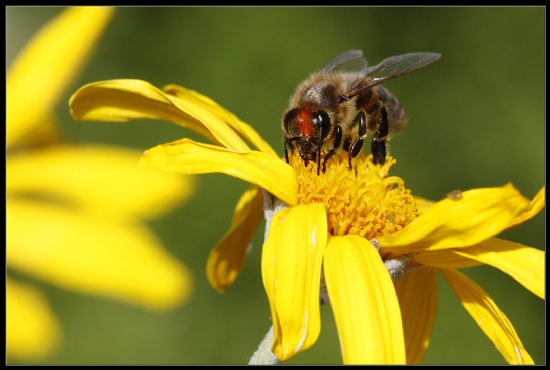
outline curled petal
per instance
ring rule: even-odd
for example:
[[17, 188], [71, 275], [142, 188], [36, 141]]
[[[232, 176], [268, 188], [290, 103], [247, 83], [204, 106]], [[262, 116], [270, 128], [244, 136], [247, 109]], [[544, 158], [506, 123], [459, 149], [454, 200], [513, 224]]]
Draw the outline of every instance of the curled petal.
[[253, 186], [243, 194], [236, 206], [230, 230], [226, 234], [211, 251], [207, 261], [206, 270], [208, 280], [214, 289], [221, 292], [235, 280], [241, 269], [244, 263], [245, 258], [250, 249], [250, 244], [256, 230], [263, 217], [262, 205], [263, 199], [261, 189], [257, 186]]
[[343, 358], [345, 364], [404, 364], [406, 360], [404, 340], [400, 309], [393, 285], [388, 273], [378, 253], [366, 239], [356, 236], [346, 236], [342, 237], [331, 237], [325, 253], [324, 264], [324, 270], [327, 287], [338, 330]]
[[516, 243], [496, 238], [492, 238], [471, 247], [456, 249], [453, 252], [462, 257], [471, 259], [497, 268], [511, 276], [521, 284], [540, 298], [545, 299], [545, 255], [544, 251], [529, 247]]
[[262, 274], [264, 286], [269, 299], [274, 331], [274, 340], [272, 351], [283, 361], [291, 358], [298, 353], [312, 346], [316, 341], [320, 331], [320, 314], [319, 299], [321, 268], [327, 237], [326, 213], [323, 204], [314, 203], [285, 209], [277, 213], [271, 223], [269, 234], [262, 251]]
[[251, 150], [235, 131], [209, 111], [188, 101], [184, 100], [172, 95], [167, 94], [145, 81], [137, 80], [125, 80], [121, 79], [91, 83], [80, 88], [71, 98], [69, 103], [73, 118], [81, 120], [120, 121], [127, 121], [133, 119], [157, 119], [175, 123], [199, 133], [214, 143], [239, 152], [247, 152]]
[[7, 145], [10, 146], [24, 136], [31, 133], [34, 127], [41, 124], [42, 120], [49, 115], [65, 90], [82, 68], [114, 13], [113, 8], [93, 7], [71, 8], [64, 11], [40, 30], [27, 45], [10, 67], [7, 78], [6, 99], [6, 133]]
[[494, 344], [496, 348], [504, 357], [507, 362], [511, 364], [534, 364], [531, 358], [524, 348], [513, 326], [506, 316], [496, 305], [486, 292], [473, 281], [461, 273], [453, 269], [439, 269], [461, 302], [464, 307], [487, 336]]
[[500, 233], [519, 215], [529, 208], [530, 202], [510, 184], [499, 188], [478, 189], [462, 192], [462, 198], [458, 200], [448, 198], [440, 201], [423, 214], [414, 220], [403, 229], [392, 234], [380, 237], [378, 240], [381, 246], [381, 253], [393, 252], [398, 253], [406, 253], [465, 247], [473, 245]]
[[525, 212], [521, 214], [512, 221], [511, 225], [504, 230], [508, 230], [516, 227], [528, 221], [544, 209], [545, 205], [545, 187], [543, 187], [536, 195], [531, 202], [529, 208]]
[[162, 89], [165, 93], [176, 96], [176, 97], [194, 104], [210, 112], [222, 121], [229, 125], [236, 132], [255, 146], [259, 150], [267, 154], [270, 154], [277, 157], [278, 155], [268, 143], [248, 124], [242, 121], [232, 113], [221, 106], [210, 98], [192, 90], [186, 89], [177, 85], [167, 85]]
[[176, 142], [160, 145], [146, 151], [141, 158], [140, 166], [160, 170], [185, 174], [222, 173], [238, 178], [261, 187], [289, 205], [297, 205], [297, 183], [296, 174], [293, 168], [280, 159], [271, 155], [256, 151], [252, 151], [245, 153], [238, 153], [218, 146], [198, 143], [188, 139], [183, 139]]
[[430, 342], [430, 338], [437, 314], [437, 292], [436, 269], [428, 267], [429, 268], [418, 268], [406, 274], [399, 280], [394, 282], [396, 292], [401, 310], [406, 350], [407, 364], [419, 364], [422, 360]]
[[110, 297], [137, 304], [153, 309], [162, 310], [170, 309], [185, 302], [190, 295], [193, 287], [192, 277], [188, 269], [175, 258], [167, 253], [155, 236], [149, 229], [134, 222], [121, 223], [51, 205], [10, 199], [7, 206], [9, 216], [7, 222], [7, 261], [8, 267], [71, 290]]

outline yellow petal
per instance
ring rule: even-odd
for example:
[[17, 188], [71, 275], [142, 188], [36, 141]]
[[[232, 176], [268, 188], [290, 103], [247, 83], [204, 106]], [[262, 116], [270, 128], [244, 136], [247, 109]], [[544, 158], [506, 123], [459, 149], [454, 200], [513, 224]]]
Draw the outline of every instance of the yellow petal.
[[162, 89], [165, 93], [176, 96], [181, 99], [201, 107], [214, 115], [219, 119], [228, 125], [240, 135], [255, 146], [259, 150], [265, 153], [278, 157], [277, 153], [273, 149], [251, 126], [239, 119], [233, 114], [208, 97], [201, 94], [195, 91], [187, 89], [177, 85], [167, 85]]
[[402, 323], [399, 305], [391, 279], [378, 253], [366, 239], [356, 236], [345, 236], [343, 237], [331, 237], [325, 253], [324, 264], [324, 270], [327, 287], [338, 330], [344, 364], [404, 364], [406, 359]]
[[192, 279], [189, 270], [167, 252], [149, 229], [136, 223], [119, 223], [36, 202], [26, 202], [9, 199], [7, 206], [7, 263], [9, 267], [65, 288], [81, 292], [106, 296], [160, 310], [170, 309], [183, 303], [188, 299], [192, 289]]
[[251, 151], [247, 153], [238, 153], [218, 146], [198, 143], [188, 139], [183, 139], [178, 141], [161, 145], [148, 150], [142, 155], [140, 166], [163, 171], [186, 174], [223, 173], [259, 186], [289, 205], [297, 205], [297, 181], [296, 174], [293, 168], [277, 157], [256, 151]]
[[441, 250], [422, 252], [419, 253], [414, 256], [413, 261], [424, 265], [429, 266], [440, 268], [461, 268], [477, 266], [481, 265], [484, 263], [475, 260], [458, 255], [455, 253], [456, 249], [452, 250], [451, 249], [447, 250]]
[[514, 328], [508, 319], [484, 290], [470, 279], [461, 273], [453, 269], [439, 269], [461, 302], [464, 307], [503, 356], [508, 363], [513, 364], [534, 364], [531, 358], [525, 350]]
[[[19, 148], [30, 149], [49, 146], [53, 145], [57, 145], [64, 141], [62, 134], [60, 130], [60, 126], [57, 118], [53, 115], [54, 114], [42, 117], [39, 124], [33, 126], [32, 130], [18, 137], [17, 141], [17, 145]], [[14, 151], [10, 150], [10, 154]]]
[[433, 268], [418, 268], [402, 276], [402, 279], [394, 283], [401, 311], [405, 341], [407, 364], [420, 364], [428, 347], [437, 312], [437, 291], [436, 270]]
[[423, 214], [424, 213], [434, 205], [437, 203], [417, 196], [414, 196], [414, 200], [418, 207], [417, 209], [418, 209], [419, 214]]
[[206, 264], [206, 271], [208, 279], [213, 288], [220, 292], [224, 291], [226, 287], [233, 283], [240, 271], [244, 263], [245, 258], [251, 247], [250, 243], [259, 224], [263, 218], [263, 211], [262, 207], [263, 197], [260, 187], [253, 186], [243, 194], [236, 206], [230, 230], [226, 234], [211, 251]]
[[543, 187], [536, 195], [531, 202], [530, 206], [527, 210], [512, 221], [511, 225], [504, 230], [508, 230], [517, 227], [517, 226], [526, 222], [533, 218], [536, 215], [545, 208], [545, 187]]
[[165, 93], [147, 82], [139, 80], [125, 80], [121, 79], [91, 83], [79, 89], [71, 98], [69, 103], [73, 118], [81, 120], [120, 121], [127, 121], [133, 119], [142, 119], [146, 118], [163, 120], [181, 125], [202, 135], [214, 143], [222, 145], [229, 149], [241, 152], [249, 152], [249, 148], [236, 132], [212, 113], [202, 107], [174, 96]]
[[192, 178], [144, 170], [138, 168], [140, 152], [115, 147], [99, 146], [63, 146], [59, 145], [51, 148], [21, 154], [9, 155], [7, 163], [7, 189], [10, 195], [29, 194], [63, 202], [67, 205], [84, 209], [104, 217], [153, 217], [172, 209], [191, 194], [194, 188], [194, 182]]
[[49, 115], [64, 91], [76, 76], [93, 50], [95, 45], [113, 14], [113, 9], [100, 7], [88, 7], [84, 8], [71, 8], [64, 11], [57, 17], [42, 28], [27, 45], [10, 67], [8, 74], [6, 91], [7, 97], [7, 124], [6, 133], [7, 145], [10, 146], [33, 129], [44, 117]]
[[43, 294], [36, 289], [7, 278], [6, 291], [6, 345], [8, 360], [17, 359], [36, 361], [50, 355], [58, 349], [62, 335], [60, 325]]
[[496, 235], [504, 230], [519, 215], [529, 208], [530, 202], [510, 184], [497, 188], [476, 189], [463, 192], [461, 200], [445, 199], [437, 203], [422, 215], [414, 220], [402, 230], [379, 238], [382, 254], [387, 252], [402, 253], [420, 252], [427, 250], [436, 250], [471, 246]]
[[320, 310], [319, 301], [321, 266], [327, 238], [327, 226], [325, 209], [323, 204], [308, 204], [285, 209], [277, 213], [271, 222], [268, 237], [263, 247], [262, 256], [262, 273], [264, 286], [269, 299], [274, 330], [274, 340], [272, 351], [283, 361], [291, 358], [298, 353], [312, 346], [316, 341], [320, 331]]
[[491, 238], [483, 242], [471, 247], [453, 250], [457, 255], [484, 263], [497, 268], [511, 276], [521, 284], [536, 295], [543, 299], [545, 298], [545, 252], [540, 250], [509, 241], [495, 238]]

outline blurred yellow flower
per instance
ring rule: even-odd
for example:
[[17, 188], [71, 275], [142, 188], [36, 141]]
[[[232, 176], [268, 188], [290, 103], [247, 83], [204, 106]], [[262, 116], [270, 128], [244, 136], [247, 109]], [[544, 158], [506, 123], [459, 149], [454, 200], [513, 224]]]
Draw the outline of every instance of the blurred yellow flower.
[[[199, 132], [214, 144], [204, 144], [185, 139], [160, 145], [145, 152], [141, 160], [141, 166], [171, 172], [189, 174], [222, 172], [254, 184], [237, 203], [230, 230], [211, 252], [207, 264], [207, 276], [213, 287], [221, 292], [235, 280], [242, 267], [252, 236], [262, 217], [262, 207], [267, 224], [262, 256], [262, 277], [270, 304], [274, 331], [266, 337], [274, 354], [283, 361], [314, 345], [320, 331], [320, 304], [330, 301], [336, 320], [344, 363], [419, 363], [427, 349], [436, 313], [435, 269], [444, 275], [466, 309], [509, 363], [528, 363], [532, 361], [507, 318], [481, 288], [455, 269], [488, 263], [509, 274], [538, 296], [544, 298], [544, 251], [494, 238], [500, 232], [529, 220], [544, 208], [544, 189], [530, 202], [512, 186], [465, 191], [436, 203], [413, 198], [401, 178], [387, 176], [389, 169], [396, 161], [389, 157], [385, 166], [373, 165], [368, 157], [359, 155], [351, 172], [347, 168], [347, 156], [334, 156], [325, 174], [317, 177], [315, 163], [305, 167], [302, 161], [291, 156], [289, 165], [277, 155], [253, 129], [207, 97], [175, 85], [169, 85], [160, 90], [142, 80], [113, 80], [87, 84], [74, 94], [70, 102], [73, 118], [84, 120], [121, 121], [145, 118], [167, 120]], [[243, 139], [254, 145], [259, 150], [251, 150]]]
[[[116, 147], [89, 145], [73, 145], [61, 142], [53, 115], [53, 111], [62, 94], [78, 73], [112, 16], [113, 8], [68, 8], [43, 27], [26, 46], [10, 67], [7, 77], [7, 249], [6, 254], [8, 271], [25, 274], [61, 287], [84, 293], [104, 296], [156, 310], [166, 310], [186, 302], [192, 290], [192, 277], [188, 268], [167, 252], [155, 235], [142, 221], [161, 215], [189, 196], [193, 188], [193, 182], [176, 175], [140, 170], [137, 165], [138, 152]], [[7, 360], [37, 361], [58, 349], [62, 340], [61, 328], [45, 297], [38, 289], [7, 277]]]

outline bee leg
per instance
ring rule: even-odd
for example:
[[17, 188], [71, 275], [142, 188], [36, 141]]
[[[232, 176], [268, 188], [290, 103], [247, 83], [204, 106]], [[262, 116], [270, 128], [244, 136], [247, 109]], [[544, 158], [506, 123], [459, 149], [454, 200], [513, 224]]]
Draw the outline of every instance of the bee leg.
[[373, 156], [373, 163], [382, 165], [385, 163], [386, 153], [386, 141], [388, 137], [389, 133], [389, 127], [386, 108], [382, 103], [378, 120], [371, 144], [371, 152]]
[[[317, 161], [317, 175], [318, 177], [320, 173], [321, 163], [321, 146], [320, 144], [317, 150], [317, 153], [315, 153], [315, 161]], [[325, 168], [323, 166], [323, 173], [325, 172]], [[317, 160], [318, 157], [318, 162]]]
[[288, 138], [283, 141], [286, 163], [289, 164], [288, 149], [289, 147], [291, 155], [293, 152], [293, 144], [290, 144], [293, 142], [299, 139], [298, 137], [291, 137], [293, 138]]
[[349, 136], [348, 136], [343, 139], [343, 144], [342, 146], [344, 151], [348, 152], [350, 151], [351, 141]]
[[352, 167], [351, 162], [352, 158], [355, 158], [360, 152], [367, 134], [366, 116], [364, 111], [361, 111], [355, 120], [359, 122], [358, 123], [359, 129], [358, 136], [355, 140], [351, 146], [349, 150], [348, 159], [349, 169], [351, 170]]
[[[326, 169], [326, 164], [329, 159], [335, 154], [340, 147], [342, 143], [343, 134], [342, 127], [336, 124], [335, 129], [335, 137], [332, 149], [328, 152], [324, 158], [323, 163], [323, 173], [325, 173]], [[320, 146], [319, 148], [319, 159], [320, 157]], [[319, 176], [319, 172], [318, 170], [318, 174]]]

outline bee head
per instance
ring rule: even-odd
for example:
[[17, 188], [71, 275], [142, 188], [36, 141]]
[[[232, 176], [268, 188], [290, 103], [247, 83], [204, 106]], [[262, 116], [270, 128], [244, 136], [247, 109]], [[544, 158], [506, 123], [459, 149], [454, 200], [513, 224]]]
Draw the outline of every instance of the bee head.
[[301, 156], [305, 161], [310, 160], [315, 160], [318, 153], [330, 130], [330, 119], [328, 115], [324, 110], [320, 110], [309, 104], [300, 107], [292, 109], [286, 112], [283, 119], [283, 131], [285, 138], [285, 145], [289, 144], [292, 142], [299, 151]]

